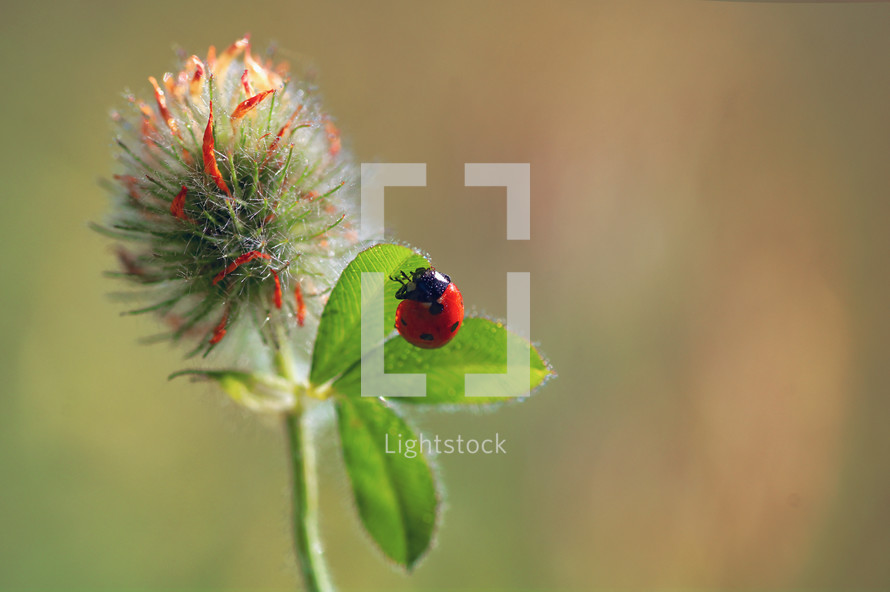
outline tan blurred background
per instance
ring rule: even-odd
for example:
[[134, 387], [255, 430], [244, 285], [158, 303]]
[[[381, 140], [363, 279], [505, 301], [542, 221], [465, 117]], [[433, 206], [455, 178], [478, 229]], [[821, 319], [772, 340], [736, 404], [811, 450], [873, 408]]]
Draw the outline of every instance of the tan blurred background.
[[[315, 61], [330, 108], [359, 160], [428, 162], [428, 188], [389, 191], [386, 218], [395, 235], [427, 250], [456, 279], [475, 310], [502, 317], [506, 270], [532, 272], [533, 333], [561, 375], [533, 400], [492, 414], [422, 415], [418, 421], [429, 434], [500, 435], [508, 440], [508, 456], [441, 458], [449, 503], [436, 548], [410, 579], [386, 565], [357, 526], [335, 447], [324, 447], [323, 525], [335, 577], [344, 590], [845, 589], [890, 589], [890, 379], [888, 285], [890, 245], [890, 5], [702, 2], [455, 3], [433, 8], [406, 3], [316, 3], [255, 1], [22, 3], [5, 0], [0, 7], [2, 231], [0, 344], [0, 589], [289, 590], [296, 586], [287, 527], [287, 470], [279, 425], [238, 409], [209, 388], [164, 379], [182, 365], [178, 350], [135, 343], [156, 328], [150, 319], [119, 319], [101, 272], [114, 264], [105, 240], [86, 229], [107, 207], [96, 179], [111, 174], [109, 110], [126, 87], [147, 91], [145, 78], [173, 67], [175, 42], [191, 53], [227, 44], [248, 30], [258, 46], [272, 40]], [[507, 244], [502, 190], [463, 188], [464, 162], [531, 162], [532, 241]]]

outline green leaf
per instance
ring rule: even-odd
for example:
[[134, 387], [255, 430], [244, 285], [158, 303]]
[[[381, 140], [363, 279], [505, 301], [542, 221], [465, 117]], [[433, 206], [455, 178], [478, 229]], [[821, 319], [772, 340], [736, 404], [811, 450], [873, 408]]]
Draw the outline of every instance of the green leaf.
[[[388, 276], [396, 274], [400, 271], [412, 271], [417, 268], [430, 266], [428, 261], [408, 247], [390, 244], [380, 244], [361, 252], [344, 270], [333, 290], [322, 314], [314, 348], [310, 382], [315, 385], [321, 385], [347, 370], [351, 366], [358, 363], [361, 355], [361, 274], [365, 272], [381, 272]], [[395, 320], [395, 311], [399, 302], [394, 296], [400, 284], [387, 280], [384, 284], [384, 335], [391, 333]]]
[[[493, 374], [506, 372], [507, 339], [520, 340], [530, 347], [530, 391], [539, 386], [552, 372], [536, 348], [521, 337], [507, 331], [503, 324], [480, 318], [466, 318], [457, 336], [447, 345], [438, 349], [422, 349], [413, 346], [399, 336], [386, 341], [384, 366], [386, 373], [424, 373], [428, 376], [426, 397], [401, 397], [391, 400], [409, 404], [461, 404], [475, 405], [509, 401], [508, 397], [464, 397], [465, 373]], [[337, 393], [350, 397], [361, 397], [361, 367], [356, 365], [332, 384]]]
[[336, 409], [343, 454], [359, 514], [366, 529], [386, 556], [410, 570], [430, 546], [438, 515], [439, 503], [432, 472], [423, 455], [419, 454], [410, 458], [404, 454], [389, 452], [398, 450], [399, 441], [416, 440], [410, 426], [379, 398], [351, 399], [336, 397]]
[[260, 374], [256, 374], [238, 370], [203, 370], [189, 369], [176, 372], [167, 377], [171, 380], [181, 376], [190, 376], [194, 380], [204, 380], [213, 381], [236, 402], [256, 411], [275, 412], [291, 409], [295, 403], [295, 386], [279, 376]]

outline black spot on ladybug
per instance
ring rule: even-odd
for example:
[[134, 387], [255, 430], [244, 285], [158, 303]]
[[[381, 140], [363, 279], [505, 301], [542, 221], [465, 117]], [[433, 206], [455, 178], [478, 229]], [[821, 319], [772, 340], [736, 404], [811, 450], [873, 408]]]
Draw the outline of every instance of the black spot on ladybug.
[[405, 326], [407, 326], [407, 322], [402, 318], [400, 320], [402, 325]]
[[438, 302], [434, 302], [430, 304], [429, 310], [430, 314], [434, 315], [438, 315], [444, 310], [444, 306]]
[[457, 329], [460, 323], [459, 321], [457, 322], [455, 322], [451, 327], [451, 332], [454, 333]]
[[426, 341], [432, 341], [434, 338], [433, 334], [425, 333], [420, 335], [420, 339]]

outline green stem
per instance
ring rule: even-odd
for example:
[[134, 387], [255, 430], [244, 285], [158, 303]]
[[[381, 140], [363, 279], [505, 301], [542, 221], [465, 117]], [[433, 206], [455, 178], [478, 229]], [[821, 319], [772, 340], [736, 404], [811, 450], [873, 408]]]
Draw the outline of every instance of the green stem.
[[[333, 592], [333, 587], [322, 555], [323, 551], [318, 529], [318, 495], [317, 474], [314, 449], [311, 437], [304, 428], [304, 389], [298, 389], [296, 394], [298, 398], [294, 409], [283, 417], [291, 465], [293, 488], [293, 534], [298, 566], [301, 572], [305, 590], [309, 592]], [[277, 324], [277, 350], [275, 362], [279, 374], [293, 384], [297, 379], [286, 331]]]
[[293, 531], [296, 554], [306, 592], [332, 592], [333, 588], [322, 555], [322, 550], [318, 530], [318, 510], [317, 477], [314, 454], [311, 440], [304, 431], [303, 415], [299, 410], [285, 416], [285, 428], [292, 467], [293, 491]]

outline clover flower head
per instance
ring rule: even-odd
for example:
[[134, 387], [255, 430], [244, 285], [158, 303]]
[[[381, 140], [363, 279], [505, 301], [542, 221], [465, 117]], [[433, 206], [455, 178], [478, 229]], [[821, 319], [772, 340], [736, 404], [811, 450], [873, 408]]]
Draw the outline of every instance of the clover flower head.
[[177, 72], [149, 78], [148, 96], [126, 95], [126, 107], [112, 113], [120, 171], [109, 184], [115, 202], [106, 223], [94, 227], [115, 240], [120, 269], [110, 274], [128, 281], [136, 289], [126, 294], [143, 302], [132, 313], [156, 313], [169, 329], [160, 337], [194, 342], [192, 353], [209, 353], [238, 324], [254, 323], [265, 342], [276, 342], [318, 318], [325, 295], [344, 264], [344, 257], [358, 239], [351, 222], [357, 185], [354, 166], [342, 148], [338, 130], [320, 103], [313, 84], [289, 77], [287, 64], [275, 60], [274, 52], [260, 57], [252, 52], [248, 36], [217, 53], [212, 46], [204, 59], [194, 54], [182, 60]]

